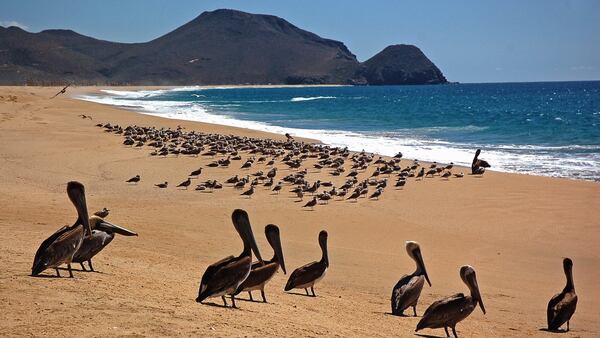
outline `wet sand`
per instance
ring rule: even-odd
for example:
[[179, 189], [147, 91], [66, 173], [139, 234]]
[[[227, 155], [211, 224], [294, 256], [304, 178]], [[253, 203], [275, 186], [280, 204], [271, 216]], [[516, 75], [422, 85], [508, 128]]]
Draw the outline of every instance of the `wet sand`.
[[[596, 337], [600, 335], [600, 249], [600, 185], [592, 182], [491, 172], [480, 178], [470, 176], [446, 181], [436, 177], [417, 182], [411, 179], [402, 191], [388, 186], [380, 201], [332, 201], [311, 211], [303, 210], [286, 185], [280, 196], [259, 188], [251, 200], [240, 196], [240, 192], [228, 186], [212, 193], [174, 188], [192, 170], [219, 158], [185, 157], [150, 158], [148, 148], [134, 149], [122, 145], [122, 138], [94, 126], [98, 123], [167, 127], [206, 132], [283, 139], [284, 136], [237, 128], [158, 118], [62, 96], [48, 99], [61, 88], [0, 87], [0, 207], [0, 282], [0, 336], [44, 335], [219, 336], [315, 336], [412, 337], [419, 318], [390, 316], [390, 290], [402, 275], [414, 271], [414, 264], [403, 249], [405, 240], [419, 241], [433, 287], [425, 286], [417, 309], [419, 317], [434, 300], [459, 292], [469, 292], [457, 273], [462, 264], [474, 266], [488, 315], [483, 315], [479, 309], [456, 327], [460, 337], [521, 337], [525, 336]], [[273, 254], [264, 237], [264, 226], [269, 223], [279, 224], [288, 271], [321, 257], [316, 235], [322, 229], [329, 231], [330, 267], [326, 277], [315, 288], [317, 298], [282, 291], [288, 277], [279, 272], [266, 288], [269, 304], [239, 300], [237, 310], [195, 303], [199, 281], [207, 265], [226, 256], [239, 253], [242, 246], [229, 217], [235, 208], [247, 209], [260, 249], [265, 258]], [[66, 181], [77, 180], [85, 184], [90, 212], [106, 207], [112, 210], [108, 220], [138, 232], [140, 237], [118, 237], [93, 260], [97, 273], [75, 271], [75, 278], [53, 278], [54, 272], [46, 271], [47, 278], [29, 277], [33, 256], [41, 242], [62, 225], [71, 224], [77, 216], [65, 193]], [[573, 258], [575, 286], [580, 299], [568, 333], [559, 335], [539, 330], [545, 327], [547, 301], [565, 285], [561, 259], [566, 256]], [[228, 168], [205, 168], [199, 180], [227, 178], [243, 172], [236, 161]], [[318, 178], [338, 184], [345, 180], [308, 167], [310, 182]], [[422, 330], [419, 334], [444, 337], [444, 329]], [[139, 185], [128, 185], [123, 181], [139, 173], [143, 177]], [[291, 171], [278, 163], [278, 179]], [[154, 183], [171, 182], [168, 189], [154, 188]], [[358, 178], [369, 176], [376, 166], [372, 166]], [[260, 164], [253, 167], [248, 173], [266, 169]], [[94, 89], [72, 88], [70, 94]], [[83, 119], [78, 114], [92, 115], [93, 120]], [[453, 169], [467, 173], [466, 167]]]

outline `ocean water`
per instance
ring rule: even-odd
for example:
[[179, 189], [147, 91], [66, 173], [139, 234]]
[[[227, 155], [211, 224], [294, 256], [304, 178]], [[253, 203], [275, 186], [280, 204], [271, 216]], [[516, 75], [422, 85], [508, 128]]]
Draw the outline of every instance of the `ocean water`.
[[157, 116], [222, 124], [318, 139], [327, 144], [392, 156], [401, 150], [405, 158], [470, 165], [475, 148], [482, 148], [481, 157], [492, 164], [492, 170], [600, 181], [600, 81], [594, 82], [563, 82], [441, 85], [435, 86], [394, 86], [255, 88], [237, 88], [225, 87], [206, 89], [195, 87], [150, 91], [104, 91], [104, 95], [86, 96], [81, 99], [120, 106]]

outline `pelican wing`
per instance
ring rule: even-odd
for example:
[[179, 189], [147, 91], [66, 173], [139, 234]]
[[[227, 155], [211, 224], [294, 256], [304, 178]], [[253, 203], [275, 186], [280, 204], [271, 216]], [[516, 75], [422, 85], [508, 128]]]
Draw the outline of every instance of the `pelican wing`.
[[417, 326], [417, 330], [424, 328], [437, 328], [446, 326], [446, 323], [455, 321], [455, 320], [461, 313], [462, 306], [466, 299], [465, 294], [459, 293], [434, 302], [428, 307]]
[[91, 236], [84, 238], [83, 242], [79, 249], [75, 254], [73, 258], [73, 262], [79, 263], [84, 262], [92, 258], [106, 247], [114, 238], [114, 234], [109, 234], [103, 231], [93, 230]]
[[73, 256], [81, 244], [83, 238], [84, 232], [83, 226], [76, 225], [69, 227], [64, 227], [60, 229], [44, 241], [36, 253], [32, 269], [32, 275], [36, 275], [48, 268], [53, 268], [65, 263], [70, 263]]
[[566, 293], [560, 293], [554, 296], [550, 301], [548, 305], [547, 314], [548, 324], [548, 328], [552, 330], [556, 330], [565, 323], [569, 320], [574, 313], [576, 309], [577, 301], [577, 295], [574, 293], [568, 292]]
[[202, 277], [201, 284], [200, 297], [204, 299], [213, 295], [224, 292], [233, 287], [236, 287], [247, 277], [252, 259], [248, 256], [242, 257], [237, 257], [229, 256], [209, 266]]
[[325, 271], [326, 265], [316, 261], [298, 268], [291, 274], [289, 279], [285, 287], [285, 291], [288, 291], [300, 285], [304, 285], [314, 281], [321, 277]]
[[279, 268], [279, 264], [275, 262], [271, 262], [264, 265], [258, 263], [258, 265], [253, 264], [250, 273], [244, 282], [237, 288], [236, 294], [246, 290], [246, 289], [258, 286], [266, 282], [272, 278]]
[[392, 304], [392, 314], [399, 314], [407, 308], [417, 302], [420, 296], [425, 280], [423, 276], [404, 275], [394, 287], [391, 300]]

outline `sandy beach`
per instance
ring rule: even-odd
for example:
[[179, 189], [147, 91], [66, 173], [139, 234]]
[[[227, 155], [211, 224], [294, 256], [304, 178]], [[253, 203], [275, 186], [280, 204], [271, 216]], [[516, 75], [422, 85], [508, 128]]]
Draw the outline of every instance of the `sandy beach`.
[[[214, 179], [221, 181], [242, 172], [236, 162], [228, 168], [205, 168], [214, 158], [178, 156], [150, 157], [150, 148], [134, 149], [122, 145], [123, 138], [94, 126], [98, 123], [163, 127], [284, 140], [284, 136], [224, 126], [159, 118], [71, 98], [95, 88], [71, 88], [68, 93], [49, 100], [60, 88], [0, 87], [0, 241], [0, 308], [0, 336], [176, 336], [267, 336], [414, 337], [418, 317], [398, 317], [390, 315], [390, 292], [399, 278], [415, 269], [405, 250], [405, 240], [419, 241], [433, 287], [425, 286], [417, 309], [419, 317], [433, 301], [458, 292], [469, 292], [457, 273], [465, 263], [475, 268], [487, 315], [478, 310], [456, 327], [460, 337], [549, 337], [557, 334], [545, 332], [547, 301], [565, 286], [562, 257], [573, 258], [575, 286], [580, 300], [566, 337], [600, 337], [600, 249], [600, 184], [586, 181], [490, 172], [479, 178], [468, 175], [461, 179], [429, 178], [417, 183], [412, 178], [402, 191], [389, 186], [381, 200], [332, 201], [309, 212], [296, 202], [287, 185], [279, 196], [261, 188], [249, 200], [230, 187], [209, 193], [174, 188], [192, 170], [205, 166], [199, 181]], [[200, 279], [208, 264], [241, 251], [242, 245], [231, 223], [231, 213], [236, 207], [247, 210], [262, 254], [266, 257], [273, 255], [264, 235], [264, 226], [270, 223], [279, 225], [288, 271], [321, 257], [316, 235], [324, 228], [329, 232], [330, 268], [326, 276], [315, 288], [317, 298], [282, 291], [288, 276], [280, 271], [266, 288], [269, 304], [245, 301], [248, 295], [240, 295], [239, 310], [195, 303]], [[33, 256], [42, 241], [64, 224], [72, 224], [76, 214], [65, 193], [66, 183], [73, 179], [85, 184], [90, 212], [106, 207], [112, 210], [108, 220], [138, 232], [140, 237], [118, 237], [93, 260], [97, 273], [74, 271], [75, 278], [52, 278], [51, 270], [43, 274], [49, 278], [29, 277]], [[345, 180], [308, 167], [308, 178], [341, 183]], [[124, 181], [138, 173], [143, 178], [139, 185], [128, 185]], [[417, 333], [443, 338], [443, 329], [427, 330]], [[153, 184], [167, 181], [172, 185], [167, 189], [156, 189]], [[264, 164], [256, 164], [249, 173], [266, 168]], [[358, 178], [368, 177], [376, 166], [372, 166]], [[290, 170], [279, 164], [280, 178]], [[93, 119], [81, 119], [80, 114], [91, 115]], [[467, 173], [466, 167], [453, 170]]]

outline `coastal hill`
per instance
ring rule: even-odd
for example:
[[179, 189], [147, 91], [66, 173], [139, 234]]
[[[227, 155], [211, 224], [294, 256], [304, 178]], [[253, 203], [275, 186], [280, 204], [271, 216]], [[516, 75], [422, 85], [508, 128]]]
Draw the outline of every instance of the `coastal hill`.
[[376, 85], [387, 84], [391, 85], [408, 84], [445, 83], [446, 79], [442, 73], [423, 53], [418, 47], [411, 45], [393, 45], [388, 47], [363, 63], [365, 67], [364, 75], [368, 83]]
[[118, 43], [96, 39], [68, 30], [47, 30], [33, 34], [16, 27], [0, 28], [0, 84], [7, 85], [32, 84], [61, 84], [67, 82], [78, 84], [186, 85], [199, 84], [430, 84], [447, 82], [441, 72], [417, 47], [404, 45], [390, 46], [366, 62], [361, 64], [342, 42], [323, 38], [313, 33], [303, 30], [276, 16], [251, 14], [234, 10], [223, 9], [203, 13], [195, 19], [167, 34], [146, 43]]

